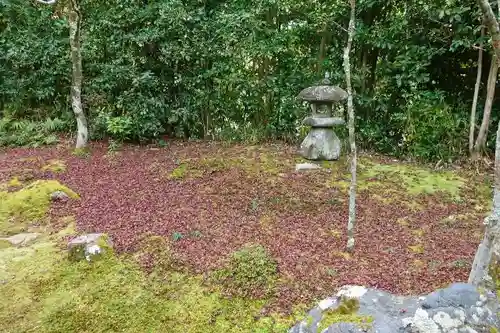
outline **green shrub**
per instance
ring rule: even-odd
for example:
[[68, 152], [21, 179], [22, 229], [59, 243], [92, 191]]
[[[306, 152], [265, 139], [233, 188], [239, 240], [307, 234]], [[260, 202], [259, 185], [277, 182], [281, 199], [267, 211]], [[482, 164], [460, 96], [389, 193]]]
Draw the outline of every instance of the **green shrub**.
[[57, 143], [59, 140], [56, 134], [67, 130], [68, 126], [62, 119], [56, 118], [47, 118], [43, 121], [37, 121], [21, 119], [14, 119], [6, 116], [0, 120], [0, 146], [24, 146], [35, 147]]
[[277, 264], [264, 247], [257, 244], [247, 244], [237, 251], [231, 254], [225, 267], [216, 271], [213, 276], [216, 282], [221, 285], [225, 292], [234, 295], [244, 297], [256, 298], [265, 296], [272, 291], [277, 279]]

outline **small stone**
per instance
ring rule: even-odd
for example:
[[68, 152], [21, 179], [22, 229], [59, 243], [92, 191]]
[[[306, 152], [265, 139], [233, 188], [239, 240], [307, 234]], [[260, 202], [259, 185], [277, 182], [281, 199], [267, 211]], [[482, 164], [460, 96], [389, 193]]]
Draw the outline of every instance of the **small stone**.
[[366, 288], [362, 286], [351, 285], [347, 285], [342, 287], [341, 287], [337, 294], [337, 297], [341, 297], [344, 296], [350, 298], [354, 298], [358, 299], [364, 295], [367, 291], [367, 288]]
[[323, 300], [318, 304], [318, 305], [321, 310], [325, 310], [331, 307], [336, 303], [336, 299], [332, 298], [328, 298]]
[[[69, 255], [70, 259], [75, 260], [79, 260], [86, 259], [87, 261], [91, 261], [97, 256], [105, 251], [105, 249], [99, 245], [99, 241], [105, 237], [105, 234], [97, 233], [92, 233], [79, 236], [71, 240], [68, 244]], [[112, 247], [112, 243], [107, 239], [107, 246]]]
[[70, 198], [69, 197], [65, 192], [61, 191], [56, 191], [51, 194], [51, 200], [54, 201], [66, 201]]
[[0, 238], [0, 240], [4, 240], [10, 242], [12, 245], [17, 246], [21, 246], [25, 245], [38, 238], [39, 234], [37, 233], [21, 233], [9, 237], [7, 238]]
[[321, 166], [318, 165], [313, 163], [299, 163], [301, 164], [296, 164], [295, 169], [297, 171], [301, 171], [314, 170], [321, 169]]

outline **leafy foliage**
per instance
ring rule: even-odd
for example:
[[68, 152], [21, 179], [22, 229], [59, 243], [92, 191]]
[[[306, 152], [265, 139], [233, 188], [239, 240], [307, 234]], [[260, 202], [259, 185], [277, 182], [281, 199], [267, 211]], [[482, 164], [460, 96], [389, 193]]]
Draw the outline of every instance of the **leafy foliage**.
[[[178, 0], [140, 2], [127, 0], [100, 2], [85, 0], [81, 3], [83, 14], [84, 102], [90, 121], [92, 137], [97, 139], [109, 136], [118, 140], [146, 141], [164, 135], [187, 138], [206, 138], [256, 142], [268, 139], [282, 139], [295, 142], [303, 135], [300, 122], [308, 110], [294, 98], [300, 90], [316, 82], [329, 72], [334, 83], [343, 85], [342, 54], [346, 38], [343, 28], [347, 25], [348, 5], [338, 0], [298, 2], [287, 0], [272, 1], [266, 0], [233, 2]], [[475, 2], [407, 2], [402, 5], [380, 0], [362, 0], [357, 5], [358, 21], [353, 53], [353, 81], [361, 145], [384, 152], [429, 160], [452, 159], [465, 153], [469, 107], [474, 88], [477, 52], [472, 46], [479, 41], [479, 13]], [[52, 15], [50, 6], [28, 4], [22, 0], [11, 0], [0, 5], [0, 110], [10, 110], [13, 120], [27, 119], [38, 122], [47, 118], [68, 119], [70, 74], [67, 39], [68, 30], [64, 19]], [[492, 56], [486, 53], [485, 72]], [[12, 138], [8, 144], [17, 144]]]

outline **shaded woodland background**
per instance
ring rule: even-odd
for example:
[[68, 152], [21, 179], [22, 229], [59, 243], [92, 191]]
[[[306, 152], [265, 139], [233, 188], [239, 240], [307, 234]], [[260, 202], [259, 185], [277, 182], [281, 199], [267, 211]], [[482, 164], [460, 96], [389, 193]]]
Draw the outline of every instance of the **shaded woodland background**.
[[[111, 0], [106, 2], [81, 0], [83, 69], [83, 99], [93, 139], [109, 138], [122, 141], [146, 141], [163, 137], [200, 138], [246, 141], [281, 140], [298, 143], [304, 133], [300, 123], [309, 110], [295, 98], [301, 89], [317, 82], [329, 71], [332, 82], [343, 87], [342, 53], [346, 43], [349, 6], [347, 1], [334, 0], [320, 1], [262, 0], [208, 1], [178, 0], [156, 1]], [[479, 44], [484, 41], [482, 75], [477, 114], [477, 132], [482, 118], [492, 57], [487, 34], [481, 38], [481, 14], [475, 1], [408, 1], [362, 0], [357, 3], [357, 23], [352, 60], [358, 142], [361, 147], [388, 154], [430, 161], [457, 159], [468, 155], [469, 120], [476, 78]], [[57, 132], [72, 132], [75, 126], [70, 104], [71, 65], [68, 43], [68, 26], [58, 9], [24, 0], [0, 1], [0, 145], [34, 145], [55, 142]], [[490, 123], [497, 123], [500, 103], [494, 97]], [[486, 143], [487, 153], [494, 145], [494, 125], [490, 128]]]

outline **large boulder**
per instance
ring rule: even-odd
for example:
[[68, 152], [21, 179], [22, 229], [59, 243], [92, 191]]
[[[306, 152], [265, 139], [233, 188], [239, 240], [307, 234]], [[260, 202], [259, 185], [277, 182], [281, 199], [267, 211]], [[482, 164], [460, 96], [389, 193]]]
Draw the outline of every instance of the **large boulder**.
[[[488, 292], [481, 293], [472, 285], [464, 283], [455, 283], [424, 296], [398, 296], [379, 290], [367, 288], [360, 286], [345, 286], [333, 297], [323, 300], [313, 309], [309, 313], [307, 318], [290, 329], [288, 333], [356, 333], [360, 332], [379, 333], [482, 333], [498, 332], [500, 328], [499, 303], [495, 293]], [[343, 303], [347, 300], [354, 300], [356, 306], [350, 308], [353, 312], [346, 311]]]

